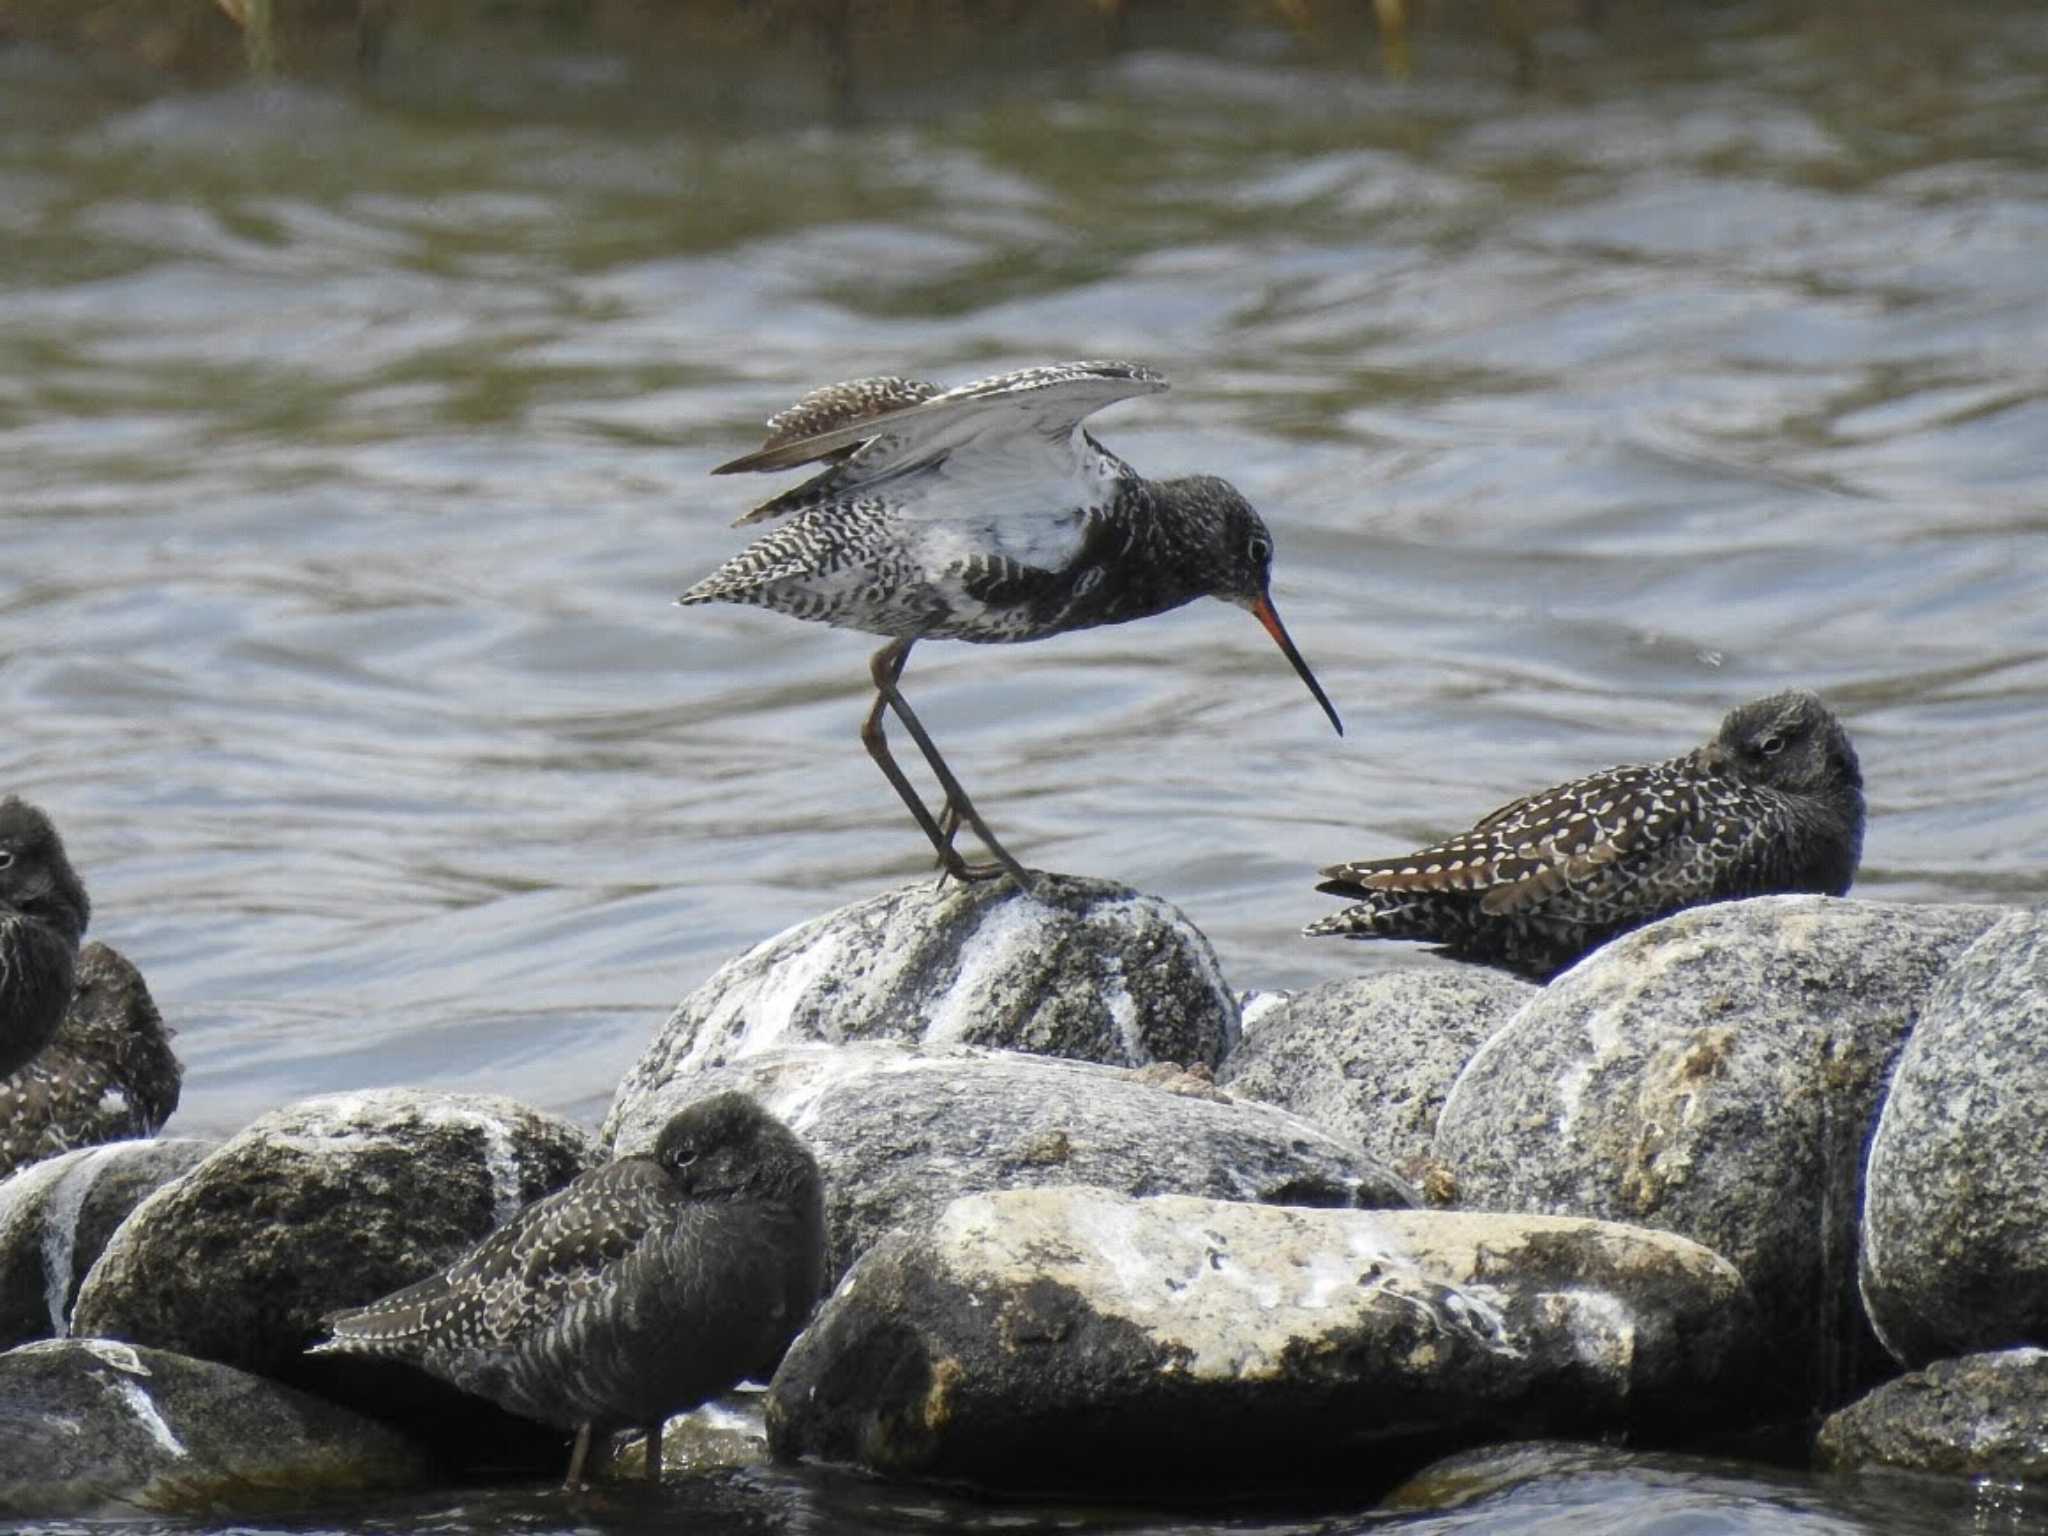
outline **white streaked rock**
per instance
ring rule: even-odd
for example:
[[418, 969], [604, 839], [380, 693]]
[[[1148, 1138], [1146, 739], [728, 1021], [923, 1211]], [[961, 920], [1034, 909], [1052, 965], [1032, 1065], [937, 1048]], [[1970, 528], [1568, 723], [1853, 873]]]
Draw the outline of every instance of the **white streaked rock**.
[[922, 1229], [889, 1237], [857, 1264], [786, 1358], [771, 1388], [766, 1421], [777, 1453], [857, 1462], [884, 1475], [960, 1480], [1005, 1490], [1285, 1487], [1299, 1477], [1389, 1480], [1446, 1445], [1497, 1437], [1592, 1432], [1625, 1426], [1639, 1436], [1706, 1427], [1740, 1413], [1750, 1312], [1740, 1277], [1719, 1255], [1670, 1234], [1572, 1218], [1467, 1212], [1330, 1210], [1246, 1204], [1170, 1195], [1139, 1200], [1097, 1187], [1062, 1186], [961, 1197]]
[[724, 965], [682, 1002], [626, 1077], [617, 1102], [626, 1105], [675, 1078], [786, 1045], [890, 1038], [942, 1045], [980, 1045], [1124, 1065], [1167, 1061], [1216, 1067], [1238, 1034], [1238, 1008], [1207, 940], [1177, 909], [1157, 898], [1105, 881], [1047, 874], [1033, 897], [1003, 882], [938, 887], [932, 879], [883, 893], [794, 926]]
[[413, 1486], [427, 1477], [427, 1462], [397, 1434], [342, 1408], [223, 1365], [97, 1339], [36, 1341], [0, 1355], [0, 1400], [5, 1402], [6, 1433], [0, 1435], [0, 1516], [18, 1518], [97, 1513], [274, 1511], [281, 1504], [310, 1503], [342, 1492]]

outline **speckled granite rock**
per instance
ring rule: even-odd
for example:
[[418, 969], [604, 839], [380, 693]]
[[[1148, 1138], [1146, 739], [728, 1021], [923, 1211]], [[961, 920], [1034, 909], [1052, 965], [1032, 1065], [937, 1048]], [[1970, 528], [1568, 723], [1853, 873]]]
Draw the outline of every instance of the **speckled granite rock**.
[[958, 1480], [1009, 1492], [1114, 1486], [1119, 1492], [1288, 1486], [1303, 1477], [1388, 1481], [1455, 1443], [1627, 1425], [1639, 1435], [1712, 1423], [1731, 1408], [1749, 1323], [1739, 1276], [1718, 1256], [1675, 1236], [1574, 1219], [1480, 1213], [1307, 1210], [1168, 1196], [1139, 1200], [1094, 1188], [1064, 1187], [971, 1196], [952, 1203], [926, 1230], [886, 1238], [852, 1271], [791, 1350], [771, 1386], [766, 1422], [776, 1453], [855, 1462], [887, 1476]]
[[145, 1200], [117, 1230], [79, 1290], [73, 1331], [169, 1349], [271, 1376], [429, 1433], [447, 1425], [463, 1442], [436, 1448], [461, 1459], [499, 1434], [515, 1438], [536, 1433], [521, 1422], [404, 1366], [344, 1356], [306, 1357], [324, 1312], [373, 1300], [452, 1262], [517, 1210], [595, 1164], [598, 1152], [587, 1132], [564, 1120], [498, 1097], [392, 1089], [308, 1099], [261, 1116], [178, 1181]]
[[1163, 1061], [1216, 1066], [1237, 1035], [1238, 1011], [1207, 939], [1172, 906], [1126, 887], [1077, 877], [1042, 875], [1039, 897], [1025, 896], [1003, 880], [938, 888], [929, 880], [875, 896], [791, 928], [723, 966], [680, 1005], [624, 1080], [621, 1094], [650, 1093], [672, 1079], [776, 1046], [894, 1038], [936, 1045], [975, 1044], [1123, 1065]]
[[168, 1032], [137, 969], [112, 948], [94, 941], [79, 951], [76, 993], [53, 1039], [31, 1060], [0, 1082], [0, 1174], [74, 1148], [153, 1135], [177, 1108], [183, 1071], [170, 1045]]
[[1218, 1074], [1220, 1085], [1237, 1094], [1283, 1106], [1365, 1151], [1410, 1179], [1421, 1183], [1431, 1175], [1437, 1117], [1450, 1086], [1477, 1047], [1541, 990], [1500, 972], [1468, 967], [1416, 968], [1381, 972], [1302, 991], [1260, 1012]]
[[204, 1140], [172, 1139], [117, 1142], [78, 1149], [19, 1170], [0, 1184], [0, 1350], [30, 1340], [63, 1335], [80, 1283], [118, 1225], [145, 1196], [194, 1167], [217, 1145]]
[[1440, 1117], [1436, 1155], [1455, 1172], [1463, 1204], [1588, 1215], [1667, 1228], [1712, 1246], [1740, 1268], [1758, 1301], [1765, 1345], [1779, 1360], [1777, 1413], [1835, 1402], [1888, 1366], [1870, 1335], [1853, 1284], [1863, 1153], [1891, 1065], [1939, 974], [2003, 912], [1983, 907], [1893, 905], [1808, 896], [1763, 898], [1693, 910], [1620, 938], [1556, 980], [1478, 1051], [1453, 1087]]
[[1834, 1469], [1885, 1467], [1962, 1476], [2038, 1482], [2048, 1477], [2048, 1350], [2024, 1348], [1943, 1360], [1882, 1386], [1826, 1419], [1817, 1438], [1816, 1459], [1821, 1466]]
[[395, 1433], [344, 1409], [224, 1365], [97, 1339], [34, 1342], [0, 1355], [0, 1517], [39, 1517], [91, 1513], [220, 1514], [313, 1502], [342, 1492], [410, 1486], [424, 1481], [428, 1470], [423, 1458]]
[[1879, 1337], [1900, 1361], [1913, 1367], [1940, 1357], [2048, 1339], [2048, 1087], [2048, 911], [2017, 913], [1990, 929], [1956, 960], [1933, 991], [1898, 1064], [1869, 1154], [1860, 1271], [1861, 1292]]
[[1415, 1192], [1390, 1171], [1317, 1127], [1272, 1106], [1231, 1098], [1202, 1076], [1161, 1065], [1132, 1070], [1017, 1053], [873, 1043], [791, 1048], [749, 1056], [648, 1093], [621, 1088], [604, 1133], [620, 1155], [650, 1147], [669, 1116], [698, 1095], [734, 1088], [749, 1093], [802, 1137], [819, 1161], [827, 1189], [828, 1273], [836, 1277], [888, 1229], [926, 1220], [957, 1195], [993, 1189], [1086, 1182], [1137, 1194], [1167, 1191], [1290, 1205], [1411, 1206]]

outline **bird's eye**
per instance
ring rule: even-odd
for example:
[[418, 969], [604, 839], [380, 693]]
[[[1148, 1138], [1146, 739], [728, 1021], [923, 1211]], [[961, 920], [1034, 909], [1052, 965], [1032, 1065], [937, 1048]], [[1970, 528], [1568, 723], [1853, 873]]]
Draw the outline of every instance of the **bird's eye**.
[[1246, 547], [1248, 559], [1254, 566], [1263, 567], [1269, 563], [1273, 553], [1270, 540], [1260, 534], [1255, 534], [1250, 537]]
[[12, 849], [0, 849], [0, 870], [7, 869], [15, 863], [16, 855]]
[[1787, 743], [1786, 737], [1780, 733], [1773, 733], [1762, 740], [1759, 744], [1758, 751], [1765, 756], [1775, 756], [1783, 750]]
[[694, 1163], [698, 1156], [698, 1151], [694, 1146], [684, 1145], [675, 1149], [672, 1155], [672, 1161], [676, 1167], [686, 1167]]

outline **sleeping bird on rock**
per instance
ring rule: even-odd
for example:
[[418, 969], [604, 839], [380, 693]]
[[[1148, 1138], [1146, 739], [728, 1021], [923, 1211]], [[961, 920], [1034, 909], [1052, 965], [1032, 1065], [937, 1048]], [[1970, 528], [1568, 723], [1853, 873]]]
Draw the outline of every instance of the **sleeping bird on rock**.
[[728, 1092], [694, 1102], [668, 1120], [650, 1154], [623, 1157], [530, 1204], [450, 1268], [368, 1305], [331, 1314], [324, 1320], [332, 1336], [309, 1352], [351, 1352], [406, 1361], [515, 1413], [576, 1433], [566, 1485], [579, 1487], [594, 1435], [628, 1427], [646, 1434], [648, 1479], [659, 1478], [662, 1423], [749, 1378], [766, 1379], [806, 1320], [823, 1287], [825, 1239], [821, 1172], [795, 1134], [744, 1094]]
[[1866, 813], [1858, 758], [1836, 716], [1811, 692], [1789, 690], [1731, 710], [1712, 741], [1663, 763], [1620, 765], [1514, 800], [1481, 819], [1471, 829], [1406, 855], [1332, 865], [1318, 889], [1356, 903], [1305, 928], [1310, 934], [1434, 941], [1451, 955], [1546, 980], [1612, 938], [1680, 910], [1711, 902], [1776, 893], [1844, 894], [1859, 864]]

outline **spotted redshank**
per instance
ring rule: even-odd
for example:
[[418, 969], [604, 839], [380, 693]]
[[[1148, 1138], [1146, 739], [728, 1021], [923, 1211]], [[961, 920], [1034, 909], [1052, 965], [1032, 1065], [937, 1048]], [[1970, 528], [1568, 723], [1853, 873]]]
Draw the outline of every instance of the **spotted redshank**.
[[326, 1317], [332, 1337], [308, 1351], [357, 1353], [404, 1360], [520, 1415], [577, 1432], [566, 1484], [579, 1486], [594, 1434], [629, 1427], [646, 1435], [647, 1477], [659, 1479], [662, 1422], [751, 1377], [765, 1381], [820, 1296], [824, 1271], [823, 1193], [818, 1165], [794, 1134], [742, 1093], [727, 1092], [689, 1104], [665, 1125], [651, 1154], [624, 1157], [529, 1205], [449, 1269], [366, 1306]]
[[[1268, 591], [1274, 543], [1262, 519], [1231, 485], [1210, 475], [1148, 481], [1081, 427], [1083, 418], [1114, 401], [1167, 389], [1166, 379], [1142, 365], [1096, 360], [1025, 369], [952, 388], [892, 377], [862, 379], [813, 391], [771, 420], [764, 447], [713, 472], [778, 471], [816, 462], [827, 467], [739, 519], [790, 518], [682, 594], [679, 603], [738, 602], [892, 638], [870, 661], [877, 697], [862, 727], [861, 739], [936, 849], [942, 870], [966, 881], [1006, 874], [1028, 892], [1032, 878], [991, 833], [897, 686], [909, 653], [920, 638], [1008, 644], [1159, 614], [1210, 594], [1245, 608], [1264, 625], [1341, 735], [1340, 719], [1282, 625]], [[885, 709], [893, 712], [918, 745], [946, 797], [936, 817], [893, 758], [882, 729]], [[970, 865], [952, 846], [959, 821], [971, 826], [996, 862]]]
[[1358, 902], [1306, 927], [1307, 934], [1433, 941], [1452, 954], [1545, 980], [1618, 934], [1700, 904], [1774, 893], [1843, 894], [1860, 861], [1865, 812], [1859, 761], [1840, 723], [1815, 694], [1793, 690], [1746, 703], [1728, 713], [1712, 741], [1658, 764], [1617, 766], [1513, 801], [1480, 820], [1472, 829], [1407, 855], [1332, 866], [1317, 889]]
[[60, 837], [44, 812], [11, 794], [0, 801], [0, 1078], [15, 1072], [47, 1045], [61, 1024], [74, 992], [78, 948], [89, 920], [90, 904], [82, 884], [69, 863]]

